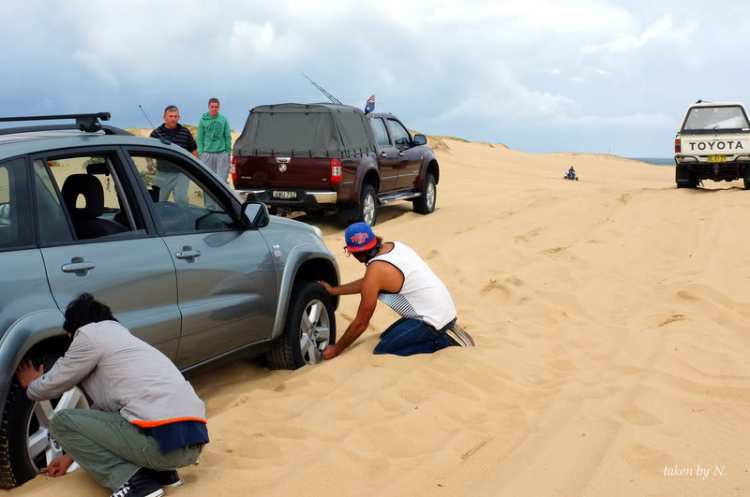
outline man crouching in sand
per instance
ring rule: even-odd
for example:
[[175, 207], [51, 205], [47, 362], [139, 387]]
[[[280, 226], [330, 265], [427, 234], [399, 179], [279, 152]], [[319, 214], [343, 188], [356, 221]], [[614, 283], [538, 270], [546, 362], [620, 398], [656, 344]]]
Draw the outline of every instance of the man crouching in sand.
[[472, 337], [456, 323], [456, 310], [450, 294], [445, 286], [424, 261], [410, 248], [399, 242], [383, 242], [382, 238], [375, 236], [370, 226], [365, 223], [355, 223], [345, 230], [346, 250], [367, 267], [364, 278], [348, 284], [333, 287], [322, 281], [318, 282], [333, 296], [360, 293], [361, 299], [357, 315], [338, 342], [325, 348], [322, 353], [323, 357], [330, 360], [339, 355], [361, 335], [367, 327], [379, 299], [403, 317], [382, 333], [380, 342], [374, 349], [373, 354], [393, 354], [403, 356], [433, 352], [451, 346], [469, 347], [474, 345]]
[[37, 371], [29, 359], [18, 368], [15, 376], [31, 400], [40, 401], [55, 398], [80, 383], [94, 402], [93, 410], [65, 409], [55, 414], [50, 423], [50, 434], [67, 454], [53, 460], [43, 471], [54, 477], [64, 475], [74, 461], [83, 467], [100, 485], [114, 489], [113, 497], [159, 497], [165, 494], [161, 486], [177, 486], [182, 484], [175, 469], [195, 463], [208, 439], [204, 404], [172, 362], [161, 352], [134, 336], [114, 318], [109, 307], [97, 301], [89, 294], [83, 294], [69, 304], [66, 310], [64, 328], [72, 342], [66, 353], [46, 374], [41, 365]]

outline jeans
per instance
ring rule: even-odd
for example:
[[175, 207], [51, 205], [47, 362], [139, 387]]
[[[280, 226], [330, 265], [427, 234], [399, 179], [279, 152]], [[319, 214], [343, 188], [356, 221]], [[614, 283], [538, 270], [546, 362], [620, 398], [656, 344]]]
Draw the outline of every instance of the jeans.
[[372, 352], [376, 354], [391, 354], [405, 356], [435, 352], [454, 344], [446, 335], [444, 331], [453, 325], [453, 321], [440, 330], [436, 329], [422, 320], [401, 318], [390, 326], [386, 331], [381, 334], [381, 340]]
[[153, 437], [143, 434], [138, 427], [127, 421], [118, 413], [79, 409], [64, 409], [54, 415], [50, 423], [50, 434], [70, 456], [102, 486], [117, 489], [143, 467], [158, 471], [173, 470], [195, 463], [202, 450], [202, 445], [178, 448], [166, 454], [161, 453], [158, 443]]

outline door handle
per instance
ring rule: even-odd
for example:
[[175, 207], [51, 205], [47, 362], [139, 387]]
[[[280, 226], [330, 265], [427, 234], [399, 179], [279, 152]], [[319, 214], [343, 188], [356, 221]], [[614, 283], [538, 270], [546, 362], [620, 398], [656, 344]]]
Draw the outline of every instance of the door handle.
[[381, 151], [381, 157], [385, 158], [387, 157], [387, 153], [385, 151]]
[[68, 273], [74, 273], [78, 276], [86, 276], [89, 270], [95, 269], [96, 264], [92, 262], [87, 262], [81, 257], [74, 257], [71, 259], [71, 263], [65, 264], [61, 267], [62, 271]]
[[199, 250], [195, 250], [190, 246], [184, 246], [182, 250], [174, 255], [179, 259], [184, 259], [189, 261], [187, 262], [194, 262], [195, 258], [200, 256], [201, 252]]
[[404, 157], [404, 153], [403, 151], [399, 151], [399, 157]]

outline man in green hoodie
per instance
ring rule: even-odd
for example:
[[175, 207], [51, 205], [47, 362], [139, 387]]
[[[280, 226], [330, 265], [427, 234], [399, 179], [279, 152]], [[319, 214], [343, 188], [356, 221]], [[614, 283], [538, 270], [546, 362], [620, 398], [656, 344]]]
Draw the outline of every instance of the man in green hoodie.
[[218, 175], [224, 182], [227, 178], [230, 162], [229, 156], [232, 148], [230, 128], [227, 119], [219, 113], [220, 103], [218, 98], [210, 98], [208, 104], [209, 111], [203, 115], [198, 125], [197, 142], [199, 156], [201, 161]]

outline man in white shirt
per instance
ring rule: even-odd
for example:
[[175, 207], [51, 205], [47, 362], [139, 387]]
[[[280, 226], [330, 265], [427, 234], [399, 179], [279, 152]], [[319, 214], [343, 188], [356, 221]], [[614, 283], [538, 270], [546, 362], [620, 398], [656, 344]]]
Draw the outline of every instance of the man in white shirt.
[[374, 350], [374, 354], [392, 354], [405, 356], [423, 353], [431, 353], [449, 346], [475, 346], [472, 337], [456, 323], [456, 309], [450, 294], [445, 286], [424, 261], [409, 247], [399, 242], [383, 242], [366, 223], [355, 223], [345, 230], [346, 250], [367, 267], [364, 278], [348, 284], [332, 287], [323, 281], [318, 282], [333, 296], [360, 293], [361, 299], [357, 315], [338, 342], [323, 349], [323, 357], [330, 360], [339, 355], [361, 335], [367, 327], [379, 299], [403, 317], [388, 328], [381, 336], [381, 340]]

